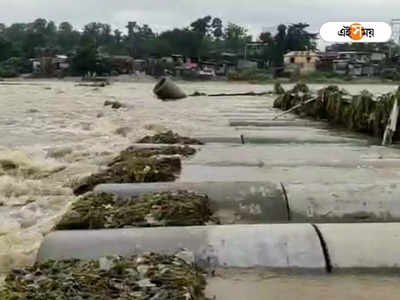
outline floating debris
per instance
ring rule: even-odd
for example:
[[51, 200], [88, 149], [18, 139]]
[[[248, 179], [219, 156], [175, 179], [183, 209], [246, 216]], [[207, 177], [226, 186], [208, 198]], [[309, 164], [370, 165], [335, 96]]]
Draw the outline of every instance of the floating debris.
[[115, 130], [115, 134], [120, 135], [124, 137], [127, 137], [130, 131], [131, 131], [133, 130], [129, 127], [119, 127], [119, 128]]
[[81, 81], [86, 82], [100, 83], [104, 83], [106, 85], [110, 85], [111, 83], [109, 79], [105, 77], [89, 76], [84, 76], [81, 80]]
[[87, 261], [73, 260], [53, 261], [37, 264], [32, 267], [13, 271], [6, 277], [4, 289], [0, 291], [0, 299], [5, 300], [55, 300], [88, 299], [107, 300], [111, 299], [128, 300], [173, 300], [207, 300], [204, 294], [206, 280], [203, 272], [177, 256], [154, 254], [146, 254], [146, 255], [127, 258], [115, 256], [102, 258], [98, 260]]
[[58, 159], [64, 158], [64, 157], [73, 153], [73, 149], [69, 147], [59, 147], [55, 148], [52, 148], [47, 151], [47, 153], [46, 157], [48, 157]]
[[251, 91], [252, 92], [236, 93], [224, 93], [210, 94], [207, 96], [212, 97], [217, 97], [234, 96], [263, 96], [271, 94], [271, 92], [259, 92], [259, 93]]
[[285, 91], [280, 82], [276, 82], [274, 85], [274, 93], [280, 95], [284, 94], [285, 92]]
[[89, 87], [94, 87], [96, 88], [101, 87], [105, 87], [110, 84], [105, 82], [100, 82], [96, 83], [97, 82], [93, 83], [82, 83], [76, 84], [76, 86]]
[[181, 170], [181, 159], [180, 155], [187, 156], [195, 154], [196, 150], [190, 147], [170, 146], [172, 147], [148, 148], [142, 148], [130, 147], [123, 151], [107, 165], [107, 169], [104, 170], [85, 178], [77, 183], [73, 188], [76, 195], [80, 195], [90, 191], [98, 184], [109, 183], [126, 183], [149, 182], [159, 182], [174, 181]]
[[110, 194], [90, 194], [83, 197], [73, 204], [71, 209], [63, 218], [55, 229], [61, 230], [106, 229], [114, 229], [132, 227], [180, 226], [193, 226], [219, 223], [217, 219], [213, 217], [208, 196], [204, 194], [195, 193], [187, 191], [178, 191], [174, 192], [169, 192], [146, 194], [132, 197], [126, 200], [121, 200]]
[[189, 95], [191, 97], [206, 96], [207, 96], [207, 94], [202, 92], [196, 91], [194, 93]]
[[112, 109], [119, 109], [127, 106], [125, 106], [125, 105], [117, 101], [111, 101], [107, 100], [104, 102], [104, 106], [111, 106]]
[[261, 92], [257, 93], [252, 91], [251, 92], [237, 93], [226, 93], [208, 94], [196, 91], [192, 94], [188, 96], [195, 97], [199, 96], [218, 97], [237, 96], [263, 96], [271, 94], [271, 92]]
[[149, 182], [158, 182], [175, 181], [177, 174], [181, 169], [181, 162], [180, 157], [138, 157], [134, 155], [132, 156], [112, 165], [105, 170], [90, 176], [82, 180], [74, 190], [74, 194], [79, 195], [83, 194], [91, 190], [99, 184], [108, 183], [126, 183]]
[[177, 144], [196, 145], [203, 145], [203, 143], [199, 140], [187, 137], [183, 137], [176, 133], [175, 134], [172, 130], [157, 134], [153, 136], [147, 136], [138, 141], [138, 143], [155, 144]]
[[194, 155], [196, 153], [196, 149], [191, 147], [187, 145], [177, 146], [157, 147], [153, 147], [139, 148], [136, 146], [131, 146], [121, 152], [119, 156], [113, 160], [112, 164], [119, 161], [126, 159], [126, 156], [131, 156], [133, 155], [141, 157], [149, 157], [159, 155], [181, 155], [187, 157]]
[[29, 109], [25, 112], [30, 113], [37, 113], [41, 112], [37, 109], [31, 108], [33, 109]]
[[301, 92], [306, 94], [310, 93], [310, 89], [308, 87], [305, 83], [300, 83], [296, 84], [294, 88], [292, 90], [293, 93], [297, 93]]
[[[329, 86], [329, 87], [319, 90], [315, 101], [300, 106], [293, 111], [302, 116], [308, 116], [315, 119], [326, 120], [336, 125], [344, 126], [349, 129], [355, 131], [369, 134], [375, 137], [382, 137], [389, 120], [395, 99], [400, 99], [400, 91], [393, 93], [388, 93], [375, 98], [369, 91], [363, 91], [358, 95], [351, 95], [335, 86]], [[277, 98], [273, 106], [284, 110], [288, 110], [300, 104], [308, 101], [314, 97], [307, 86], [303, 84], [299, 84], [289, 91]]]

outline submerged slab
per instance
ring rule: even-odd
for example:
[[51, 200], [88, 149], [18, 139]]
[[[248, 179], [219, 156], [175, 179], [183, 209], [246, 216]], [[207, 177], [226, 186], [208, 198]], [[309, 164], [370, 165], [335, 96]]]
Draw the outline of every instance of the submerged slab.
[[400, 249], [400, 223], [370, 223], [368, 224], [321, 224], [317, 225], [322, 235], [327, 247], [333, 271], [348, 268], [363, 269], [367, 268], [382, 269], [398, 269], [400, 265], [400, 252], [397, 250]]
[[270, 119], [272, 120], [257, 121], [259, 120], [253, 121], [255, 120], [230, 120], [229, 125], [235, 127], [243, 127], [247, 126], [262, 127], [285, 127], [283, 126], [292, 127], [317, 127], [322, 128], [327, 127], [326, 123], [319, 122], [306, 120], [294, 120], [290, 121], [274, 120]]
[[[204, 143], [228, 143], [239, 144], [243, 143], [247, 144], [339, 144], [337, 143], [346, 144], [361, 144], [365, 145], [369, 142], [363, 139], [348, 137], [333, 135], [331, 135], [329, 131], [324, 131], [316, 129], [312, 129], [302, 132], [298, 132], [291, 130], [286, 131], [278, 130], [271, 130], [265, 131], [255, 136], [254, 131], [242, 131], [238, 132], [237, 136], [196, 136], [196, 139], [198, 139]], [[241, 135], [243, 136], [243, 140], [241, 139]]]
[[319, 239], [313, 227], [308, 224], [276, 224], [272, 225], [242, 225], [220, 226], [185, 227], [151, 228], [90, 231], [59, 231], [50, 233], [45, 239], [39, 251], [38, 261], [53, 259], [59, 260], [72, 258], [85, 259], [95, 259], [103, 256], [114, 255], [120, 255], [124, 256], [148, 252], [173, 253], [183, 248], [188, 249], [194, 253], [196, 262], [204, 267], [212, 268], [219, 267], [238, 267], [242, 268], [257, 267], [322, 270], [326, 267], [323, 253]]
[[280, 185], [272, 182], [201, 182], [197, 183], [181, 182], [172, 182], [170, 183], [130, 184], [118, 184], [100, 185], [96, 187], [95, 192], [103, 192], [115, 194], [120, 197], [125, 198], [142, 194], [163, 192], [168, 191], [187, 190], [207, 194], [210, 200], [210, 207], [223, 224], [243, 224], [286, 222], [288, 218], [287, 203]]
[[299, 167], [308, 166], [340, 168], [400, 168], [400, 153], [389, 148], [379, 147], [367, 147], [359, 145], [328, 144], [313, 144], [303, 145], [299, 144], [289, 145], [280, 144], [267, 146], [248, 144], [242, 145], [220, 144], [212, 144], [204, 147], [192, 158], [183, 162], [186, 165], [228, 166], [244, 166], [263, 167], [267, 168], [272, 167]]

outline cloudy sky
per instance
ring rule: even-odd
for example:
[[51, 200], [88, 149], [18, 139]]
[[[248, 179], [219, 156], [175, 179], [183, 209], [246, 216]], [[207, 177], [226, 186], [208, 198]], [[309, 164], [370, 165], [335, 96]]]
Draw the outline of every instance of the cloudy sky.
[[270, 30], [281, 23], [308, 22], [314, 31], [319, 31], [319, 27], [326, 21], [384, 21], [389, 22], [393, 18], [400, 18], [400, 0], [336, 0], [332, 1], [318, 0], [245, 0], [238, 1], [226, 0], [69, 0], [65, 1], [55, 0], [0, 0], [1, 22], [8, 24], [15, 22], [28, 22], [40, 17], [53, 20], [57, 23], [67, 20], [79, 27], [92, 21], [106, 22], [122, 29], [128, 21], [132, 20], [144, 24], [149, 24], [156, 31], [161, 31], [170, 28], [187, 26], [192, 21], [201, 16], [210, 15], [219, 17], [225, 22], [232, 22], [245, 25], [254, 36], [264, 29]]

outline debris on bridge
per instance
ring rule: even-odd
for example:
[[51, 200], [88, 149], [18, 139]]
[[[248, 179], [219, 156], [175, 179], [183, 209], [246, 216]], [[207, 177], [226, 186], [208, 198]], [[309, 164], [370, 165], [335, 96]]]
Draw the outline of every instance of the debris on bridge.
[[194, 145], [202, 145], [204, 144], [200, 141], [196, 139], [187, 137], [180, 136], [180, 135], [170, 130], [165, 132], [159, 133], [153, 136], [147, 136], [138, 141], [138, 143], [153, 144], [175, 144]]
[[281, 95], [285, 93], [285, 91], [280, 82], [276, 82], [274, 85], [274, 93], [278, 95]]
[[168, 192], [145, 194], [124, 200], [118, 198], [113, 195], [104, 193], [98, 194], [89, 194], [79, 199], [73, 204], [72, 208], [63, 218], [55, 229], [62, 230], [106, 229], [113, 229], [135, 227], [181, 226], [197, 226], [217, 223], [210, 208], [210, 204], [208, 195], [186, 191], [177, 191], [175, 192]]
[[117, 256], [101, 258], [97, 260], [85, 261], [76, 260], [50, 261], [36, 264], [32, 267], [13, 271], [7, 276], [4, 289], [0, 291], [0, 300], [24, 300], [29, 299], [33, 300], [94, 299], [102, 300], [115, 299], [125, 300], [132, 299], [149, 300], [153, 299], [162, 300], [172, 299], [183, 300], [187, 299], [198, 300], [207, 300], [204, 294], [206, 280], [203, 272], [190, 263], [176, 255], [162, 255], [153, 253], [140, 256], [134, 256], [127, 258]]
[[[332, 124], [345, 127], [351, 130], [371, 135], [378, 138], [382, 138], [389, 122], [394, 107], [400, 96], [400, 88], [397, 92], [384, 94], [377, 97], [365, 90], [358, 95], [351, 95], [344, 90], [339, 89], [337, 86], [332, 86], [319, 90], [317, 95], [313, 95], [309, 89], [305, 84], [298, 84], [293, 89], [278, 97], [274, 103], [274, 107], [286, 111], [291, 109], [296, 113], [303, 117], [309, 117], [320, 120], [326, 120]], [[393, 140], [397, 138], [394, 133], [393, 122], [391, 126], [392, 130]], [[316, 101], [311, 101], [314, 97]]]
[[163, 182], [175, 180], [181, 170], [181, 156], [187, 156], [195, 154], [196, 150], [190, 147], [170, 146], [171, 147], [149, 148], [140, 148], [130, 147], [122, 152], [108, 165], [106, 169], [82, 179], [75, 184], [73, 188], [75, 195], [81, 195], [92, 190], [97, 184], [114, 183]]

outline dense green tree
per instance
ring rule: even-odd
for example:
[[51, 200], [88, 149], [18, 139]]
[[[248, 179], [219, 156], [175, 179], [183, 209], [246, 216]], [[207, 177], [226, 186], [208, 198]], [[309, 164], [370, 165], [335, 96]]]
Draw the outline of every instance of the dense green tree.
[[270, 45], [272, 45], [273, 41], [273, 38], [271, 33], [269, 32], [262, 32], [259, 37], [259, 40], [265, 44]]
[[37, 49], [41, 47], [45, 47], [48, 39], [47, 36], [47, 20], [40, 18], [29, 24], [28, 24], [27, 28], [26, 33], [23, 40], [23, 50], [26, 57], [35, 57], [37, 53]]
[[228, 50], [240, 53], [244, 53], [244, 49], [247, 43], [251, 41], [252, 37], [248, 35], [248, 31], [246, 28], [236, 24], [230, 23], [229, 23], [227, 27], [225, 29], [224, 34], [225, 46]]
[[4, 23], [0, 23], [0, 36], [4, 36], [6, 32], [7, 27], [6, 26]]
[[[246, 45], [252, 39], [245, 27], [233, 23], [225, 24], [219, 17], [206, 16], [189, 23], [189, 27], [171, 29], [156, 34], [149, 25], [143, 25], [133, 21], [129, 22], [126, 27], [126, 34], [108, 24], [97, 22], [91, 22], [81, 29], [75, 28], [68, 22], [63, 22], [57, 26], [53, 21], [40, 18], [30, 23], [17, 23], [9, 26], [0, 23], [0, 61], [15, 62], [14, 56], [25, 62], [27, 58], [37, 57], [41, 55], [67, 54], [73, 57], [73, 65], [76, 73], [82, 74], [88, 71], [97, 72], [106, 72], [108, 67], [107, 63], [103, 58], [112, 55], [129, 55], [135, 58], [147, 58], [153, 56], [167, 56], [173, 54], [179, 54], [190, 57], [209, 57], [218, 58], [222, 52], [231, 51], [243, 56]], [[284, 54], [290, 51], [301, 50], [314, 50], [316, 46], [316, 35], [310, 32], [308, 24], [302, 23], [297, 23], [286, 25], [279, 25], [275, 35], [264, 31], [257, 40], [263, 43], [263, 51], [248, 51], [249, 57], [263, 60], [274, 66], [282, 66]], [[364, 51], [378, 51], [400, 55], [400, 47], [390, 43], [378, 44], [363, 44], [357, 43], [349, 45], [333, 45], [332, 49]]]
[[57, 43], [63, 53], [68, 53], [70, 52], [78, 46], [80, 39], [80, 33], [74, 30], [73, 26], [68, 22], [62, 22], [59, 26], [57, 36]]
[[95, 43], [95, 45], [98, 45], [102, 34], [102, 28], [103, 24], [99, 22], [92, 22], [84, 26], [84, 30], [82, 35], [82, 39], [84, 42], [85, 43], [90, 40], [91, 41]]
[[287, 32], [286, 41], [287, 50], [293, 51], [297, 51], [316, 50], [316, 41], [317, 35], [312, 33], [307, 32], [306, 29], [309, 25], [305, 23], [299, 23], [293, 24], [288, 26]]
[[22, 23], [15, 23], [6, 29], [6, 36], [9, 40], [14, 41], [18, 41], [22, 42], [24, 39], [25, 38], [28, 27], [28, 24]]
[[193, 31], [199, 34], [199, 37], [202, 39], [208, 34], [210, 29], [213, 26], [211, 25], [212, 17], [210, 16], [206, 16], [195, 21], [190, 25], [192, 30]]
[[114, 30], [114, 41], [116, 45], [120, 45], [122, 41], [123, 35], [122, 31], [119, 30], [119, 29], [115, 29], [117, 30]]
[[85, 41], [82, 46], [78, 49], [77, 53], [73, 58], [72, 63], [72, 67], [74, 72], [79, 75], [83, 75], [89, 72], [96, 72], [97, 68], [98, 58], [97, 47], [94, 39]]
[[13, 46], [12, 42], [9, 41], [2, 37], [0, 37], [0, 61], [6, 60], [7, 59], [13, 56]]
[[262, 42], [266, 43], [264, 51], [264, 59], [271, 62], [275, 66], [279, 66], [283, 65], [284, 54], [290, 51], [295, 51], [316, 50], [316, 42], [317, 34], [309, 33], [306, 29], [310, 25], [303, 23], [298, 23], [296, 24], [292, 24], [288, 26], [282, 24], [277, 27], [277, 32], [274, 37], [268, 32], [262, 33], [259, 38]]
[[149, 54], [150, 49], [149, 45], [150, 41], [155, 41], [156, 36], [150, 27], [147, 25], [140, 26], [137, 22], [129, 22], [126, 28], [128, 29], [128, 33], [125, 39], [125, 43], [127, 46], [128, 51], [130, 56], [138, 58], [142, 58]]
[[218, 39], [222, 38], [223, 34], [223, 23], [221, 19], [219, 18], [214, 18], [211, 25], [213, 31], [212, 32], [213, 36], [218, 40]]

